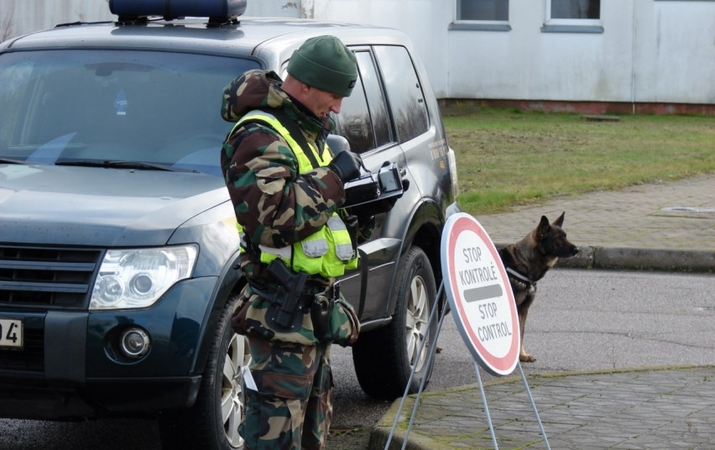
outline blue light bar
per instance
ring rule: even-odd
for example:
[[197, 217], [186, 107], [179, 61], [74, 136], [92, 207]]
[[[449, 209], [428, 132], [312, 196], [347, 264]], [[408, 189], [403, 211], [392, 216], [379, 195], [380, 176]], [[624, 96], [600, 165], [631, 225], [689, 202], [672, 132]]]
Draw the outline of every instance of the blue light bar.
[[112, 13], [121, 17], [134, 17], [161, 16], [167, 19], [190, 16], [197, 17], [223, 18], [227, 19], [239, 16], [245, 12], [247, 0], [109, 0], [109, 8]]

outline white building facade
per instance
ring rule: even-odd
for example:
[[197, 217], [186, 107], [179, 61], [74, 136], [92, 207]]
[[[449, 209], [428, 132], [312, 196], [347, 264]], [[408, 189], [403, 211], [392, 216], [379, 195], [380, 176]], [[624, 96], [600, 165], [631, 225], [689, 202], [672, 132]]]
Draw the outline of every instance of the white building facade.
[[[715, 0], [248, 0], [246, 16], [277, 16], [371, 24], [400, 28], [410, 35], [422, 55], [438, 98], [453, 101], [504, 103], [532, 109], [628, 113], [632, 112], [693, 113], [715, 114]], [[111, 20], [106, 0], [0, 0], [0, 21], [7, 21], [6, 8], [13, 4], [13, 28], [24, 31], [77, 20]]]

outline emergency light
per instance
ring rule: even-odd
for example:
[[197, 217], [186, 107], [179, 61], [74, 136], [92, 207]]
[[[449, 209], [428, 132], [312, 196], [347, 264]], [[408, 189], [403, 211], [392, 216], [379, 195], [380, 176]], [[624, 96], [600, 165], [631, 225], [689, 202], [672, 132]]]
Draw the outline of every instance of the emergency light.
[[151, 16], [160, 16], [167, 20], [190, 16], [195, 17], [208, 17], [214, 20], [227, 20], [242, 15], [245, 11], [248, 0], [109, 0], [110, 11], [122, 19], [136, 18]]

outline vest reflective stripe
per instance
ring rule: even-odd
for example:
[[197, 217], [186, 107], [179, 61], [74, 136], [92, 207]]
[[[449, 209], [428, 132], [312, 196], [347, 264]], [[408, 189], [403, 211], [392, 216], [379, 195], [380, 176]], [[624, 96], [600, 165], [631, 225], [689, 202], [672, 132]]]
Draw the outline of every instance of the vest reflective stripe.
[[[318, 274], [328, 277], [335, 277], [343, 275], [346, 269], [356, 269], [359, 261], [353, 248], [350, 235], [345, 225], [338, 215], [334, 213], [323, 227], [316, 232], [291, 246], [276, 248], [259, 245], [261, 262], [268, 264], [275, 258], [280, 258], [295, 271], [303, 271], [313, 275]], [[288, 130], [271, 114], [261, 111], [252, 111], [247, 114], [235, 125], [234, 130], [247, 121], [257, 121], [268, 125], [280, 134], [290, 147], [298, 162], [298, 169], [300, 174], [307, 173], [315, 169], [301, 147], [290, 134]], [[326, 165], [333, 159], [326, 144], [319, 155], [314, 146], [309, 144], [315, 158], [321, 166]], [[239, 224], [239, 231], [243, 228]]]
[[[232, 133], [243, 123], [249, 121], [259, 121], [268, 125], [280, 134], [289, 145], [297, 159], [300, 173], [305, 173], [314, 169], [310, 160], [304, 152], [302, 148], [291, 135], [289, 130], [286, 129], [281, 122], [272, 115], [266, 112], [255, 110], [246, 114], [234, 127]], [[316, 161], [322, 166], [329, 164], [332, 159], [332, 156], [326, 144], [324, 147], [320, 155], [315, 145], [308, 142], [308, 144]]]

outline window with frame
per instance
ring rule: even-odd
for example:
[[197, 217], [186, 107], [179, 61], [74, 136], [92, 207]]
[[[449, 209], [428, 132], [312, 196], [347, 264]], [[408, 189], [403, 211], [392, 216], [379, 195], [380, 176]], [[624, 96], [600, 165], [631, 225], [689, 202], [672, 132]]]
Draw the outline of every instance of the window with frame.
[[509, 0], [457, 0], [457, 20], [468, 21], [508, 21], [509, 4]]
[[336, 117], [337, 131], [348, 140], [352, 151], [362, 153], [393, 142], [385, 97], [381, 89], [376, 67], [369, 51], [354, 51], [358, 62], [359, 76], [351, 95], [343, 99], [340, 114]]
[[593, 33], [602, 33], [603, 29], [601, 21], [601, 0], [546, 0], [546, 14], [544, 27], [542, 29], [543, 32], [570, 32]]
[[403, 143], [412, 139], [426, 132], [429, 127], [429, 117], [421, 83], [417, 75], [410, 56], [406, 48], [399, 46], [375, 46], [373, 49], [384, 84], [387, 98], [395, 129], [398, 142]]
[[455, 21], [449, 25], [449, 30], [470, 30], [493, 31], [510, 31], [511, 28], [508, 22], [509, 16], [509, 0], [457, 0], [456, 7]]
[[550, 17], [553, 19], [600, 19], [600, 0], [550, 0]]

